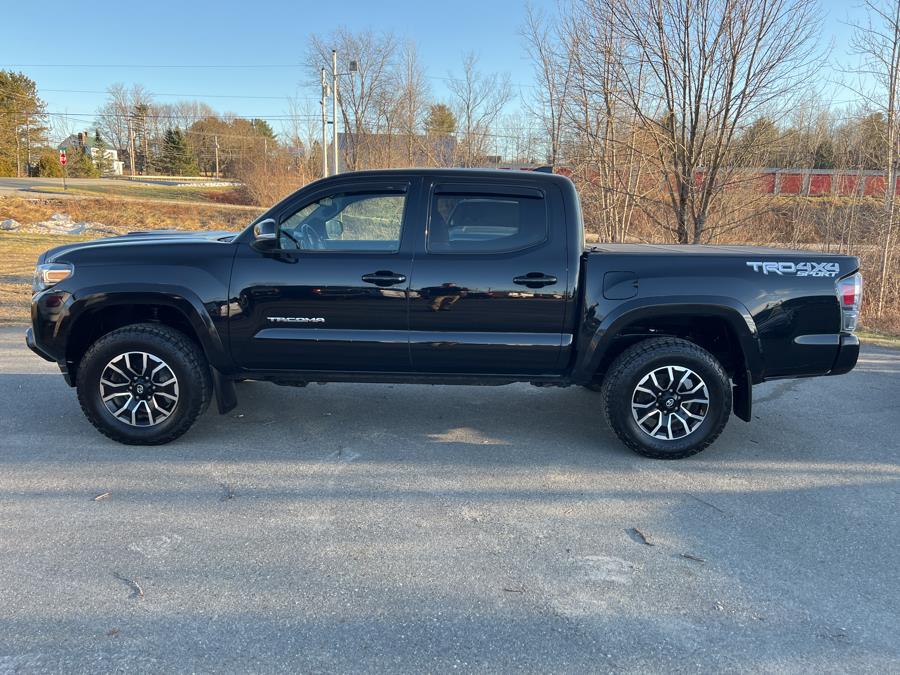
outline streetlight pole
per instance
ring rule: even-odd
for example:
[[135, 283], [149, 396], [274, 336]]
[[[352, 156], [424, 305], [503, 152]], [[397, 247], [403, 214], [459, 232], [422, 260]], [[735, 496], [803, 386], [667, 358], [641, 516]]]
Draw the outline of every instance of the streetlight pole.
[[337, 57], [336, 50], [332, 50], [332, 98], [333, 138], [333, 172], [336, 176], [339, 172], [338, 135], [337, 127], [338, 111], [338, 88]]

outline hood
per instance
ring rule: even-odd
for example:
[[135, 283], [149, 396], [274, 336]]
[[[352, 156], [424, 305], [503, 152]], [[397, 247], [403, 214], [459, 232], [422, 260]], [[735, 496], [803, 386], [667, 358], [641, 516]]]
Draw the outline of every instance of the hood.
[[164, 245], [168, 243], [176, 244], [187, 243], [228, 243], [236, 236], [237, 232], [217, 231], [152, 230], [147, 231], [137, 231], [122, 235], [63, 245], [46, 251], [39, 259], [38, 263], [54, 262], [66, 253], [94, 249], [116, 248], [123, 246]]

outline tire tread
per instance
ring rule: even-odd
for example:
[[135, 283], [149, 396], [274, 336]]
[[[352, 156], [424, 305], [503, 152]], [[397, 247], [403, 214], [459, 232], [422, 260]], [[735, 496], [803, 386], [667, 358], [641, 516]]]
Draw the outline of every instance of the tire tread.
[[84, 393], [89, 385], [84, 380], [87, 369], [80, 366], [76, 377], [79, 404], [85, 416], [98, 431], [112, 440], [129, 445], [161, 445], [176, 439], [188, 431], [209, 406], [212, 396], [212, 387], [209, 367], [203, 354], [197, 344], [181, 332], [164, 324], [141, 323], [128, 325], [105, 334], [93, 343], [81, 359], [82, 363], [92, 358], [95, 353], [101, 350], [111, 341], [122, 339], [144, 338], [151, 336], [167, 343], [186, 358], [200, 386], [201, 403], [194, 411], [169, 430], [165, 435], [151, 438], [141, 438], [124, 435], [111, 425], [105, 425], [95, 417], [85, 397]]
[[618, 422], [611, 408], [610, 390], [614, 385], [635, 362], [646, 359], [655, 353], [662, 351], [686, 354], [704, 361], [724, 379], [730, 389], [729, 379], [718, 360], [706, 350], [694, 343], [684, 339], [671, 337], [647, 338], [626, 349], [614, 360], [602, 381], [601, 390], [601, 406], [605, 421], [623, 444], [636, 453], [652, 459], [681, 459], [697, 454], [713, 443], [724, 430], [725, 424], [721, 424], [708, 436], [698, 444], [682, 451], [670, 452], [660, 452], [636, 442]]

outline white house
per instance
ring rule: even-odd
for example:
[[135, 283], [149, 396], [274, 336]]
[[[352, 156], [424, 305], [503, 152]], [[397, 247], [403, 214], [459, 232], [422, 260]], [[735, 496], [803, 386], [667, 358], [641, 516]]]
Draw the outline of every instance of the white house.
[[118, 154], [115, 149], [106, 147], [101, 149], [95, 145], [95, 137], [87, 132], [80, 132], [71, 135], [62, 142], [58, 147], [59, 150], [82, 148], [86, 151], [89, 151], [92, 159], [95, 163], [99, 163], [102, 156], [104, 163], [104, 174], [119, 176], [124, 174], [124, 163], [118, 159]]

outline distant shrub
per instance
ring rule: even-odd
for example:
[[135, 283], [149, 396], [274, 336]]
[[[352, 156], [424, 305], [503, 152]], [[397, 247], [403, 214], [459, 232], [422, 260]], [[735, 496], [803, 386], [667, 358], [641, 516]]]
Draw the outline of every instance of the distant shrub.
[[12, 161], [5, 157], [0, 157], [0, 176], [7, 177], [11, 177], [16, 176], [16, 166], [14, 161]]
[[69, 177], [90, 178], [95, 178], [100, 177], [100, 171], [88, 153], [81, 149], [76, 148], [69, 151], [67, 159], [68, 159], [67, 172]]
[[61, 177], [63, 174], [63, 168], [60, 164], [58, 154], [52, 151], [48, 151], [42, 153], [32, 170], [33, 175], [40, 177]]

